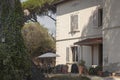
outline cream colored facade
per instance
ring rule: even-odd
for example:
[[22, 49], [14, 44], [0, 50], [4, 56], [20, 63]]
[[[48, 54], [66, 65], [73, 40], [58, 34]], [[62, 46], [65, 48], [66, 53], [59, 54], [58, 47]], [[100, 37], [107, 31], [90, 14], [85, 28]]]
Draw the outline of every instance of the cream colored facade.
[[[58, 54], [61, 56], [56, 59], [56, 64], [64, 64], [68, 63], [71, 64], [75, 62], [73, 61], [72, 60], [72, 54], [71, 47], [74, 46], [78, 46], [79, 49], [78, 50], [79, 54], [78, 55], [79, 60], [83, 59], [86, 63], [87, 66], [91, 66], [93, 64], [96, 65], [98, 65], [98, 44], [93, 45], [94, 49], [93, 51], [94, 53], [93, 59], [93, 63], [92, 63], [92, 59], [91, 46], [86, 46], [74, 45], [75, 42], [89, 38], [93, 38], [102, 37], [102, 27], [95, 26], [93, 23], [93, 15], [98, 8], [101, 7], [101, 3], [100, 0], [74, 0], [72, 1], [68, 1], [68, 2], [57, 5], [57, 20], [56, 25], [57, 23], [56, 32], [56, 54]], [[72, 33], [70, 29], [71, 25], [71, 20], [70, 16], [72, 15], [76, 15], [77, 13], [78, 17], [78, 27], [77, 31]], [[66, 48], [69, 48], [69, 61], [66, 61], [66, 57], [68, 57], [67, 53]]]
[[113, 71], [120, 71], [120, 8], [119, 10], [120, 6], [120, 0], [104, 0], [104, 18], [103, 33], [103, 55], [104, 59], [103, 57], [104, 64], [103, 62], [104, 70], [104, 71], [107, 70], [112, 72]]
[[[56, 59], [56, 64], [65, 64], [69, 63], [69, 65], [75, 63], [72, 59], [73, 57], [71, 47], [76, 46], [78, 46], [78, 49], [77, 49], [79, 53], [78, 58], [79, 60], [83, 59], [88, 67], [94, 65], [102, 65], [103, 67], [103, 71], [109, 71], [111, 72], [120, 70], [120, 29], [120, 12], [119, 7], [120, 0], [71, 0], [57, 5], [57, 20], [56, 25], [57, 23], [56, 32], [56, 53], [60, 55], [61, 56]], [[103, 8], [103, 24], [100, 28], [100, 25], [99, 27], [94, 24], [94, 14], [99, 8]], [[84, 40], [87, 39], [101, 38], [102, 36], [102, 43], [89, 45], [75, 45], [76, 42], [79, 42]], [[73, 34], [71, 31], [71, 15], [75, 15], [77, 14], [78, 16], [78, 28]], [[69, 61], [65, 59], [69, 56]], [[69, 51], [66, 50], [66, 48], [69, 48]], [[101, 49], [100, 50], [100, 45], [102, 45]], [[69, 55], [68, 55], [67, 53], [69, 53]], [[101, 55], [102, 57], [99, 56]]]

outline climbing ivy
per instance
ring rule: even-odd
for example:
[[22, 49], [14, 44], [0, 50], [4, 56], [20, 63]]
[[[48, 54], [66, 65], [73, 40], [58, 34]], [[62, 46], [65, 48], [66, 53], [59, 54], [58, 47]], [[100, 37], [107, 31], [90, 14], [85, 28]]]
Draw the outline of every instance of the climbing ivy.
[[[1, 21], [0, 30], [1, 28], [0, 36], [1, 34], [0, 39], [0, 80], [23, 80], [23, 78], [28, 75], [29, 75], [30, 71], [30, 62], [29, 57], [27, 53], [21, 33], [21, 29], [23, 25], [23, 13], [21, 7], [20, 1], [18, 0], [0, 0], [0, 23]], [[1, 40], [4, 39], [4, 41]]]

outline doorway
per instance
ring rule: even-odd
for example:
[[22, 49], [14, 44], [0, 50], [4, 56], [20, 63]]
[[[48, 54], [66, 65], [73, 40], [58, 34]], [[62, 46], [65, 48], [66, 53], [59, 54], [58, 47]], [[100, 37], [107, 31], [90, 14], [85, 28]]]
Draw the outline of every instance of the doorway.
[[99, 65], [102, 66], [103, 64], [103, 45], [101, 44], [99, 44]]

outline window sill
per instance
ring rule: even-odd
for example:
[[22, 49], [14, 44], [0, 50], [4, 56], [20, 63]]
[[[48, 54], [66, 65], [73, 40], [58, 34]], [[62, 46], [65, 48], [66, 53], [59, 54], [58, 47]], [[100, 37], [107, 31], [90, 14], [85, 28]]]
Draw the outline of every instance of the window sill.
[[77, 33], [81, 31], [78, 30], [74, 30], [76, 31], [70, 31], [69, 34]]
[[104, 27], [102, 26], [95, 26], [92, 28], [97, 29], [102, 29]]

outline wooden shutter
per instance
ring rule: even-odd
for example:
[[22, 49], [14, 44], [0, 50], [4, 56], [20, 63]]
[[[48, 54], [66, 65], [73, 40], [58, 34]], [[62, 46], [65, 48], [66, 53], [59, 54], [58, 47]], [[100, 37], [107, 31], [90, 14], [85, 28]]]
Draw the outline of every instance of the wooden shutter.
[[66, 62], [67, 62], [71, 61], [69, 60], [69, 56], [70, 50], [69, 52], [69, 47], [66, 47]]
[[71, 15], [71, 32], [74, 31], [78, 30], [78, 15]]

